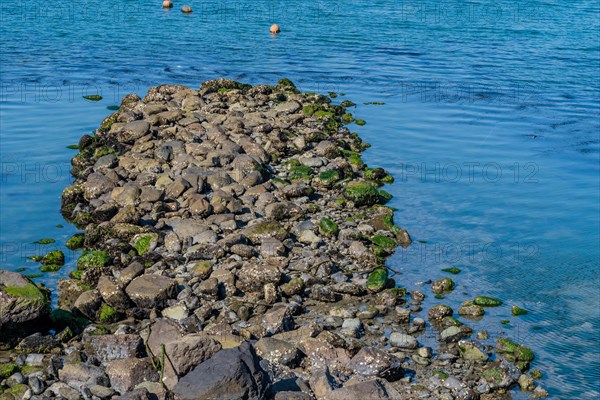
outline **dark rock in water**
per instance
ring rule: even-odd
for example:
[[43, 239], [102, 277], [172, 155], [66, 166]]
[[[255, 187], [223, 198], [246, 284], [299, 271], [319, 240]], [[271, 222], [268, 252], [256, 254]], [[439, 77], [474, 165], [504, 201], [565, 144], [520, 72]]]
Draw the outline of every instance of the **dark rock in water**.
[[37, 287], [31, 280], [20, 274], [4, 270], [0, 270], [0, 339], [11, 336], [17, 333], [21, 335], [31, 331], [35, 327], [38, 331], [40, 328], [39, 322], [41, 322], [49, 315], [50, 309], [50, 304], [49, 297], [47, 292]]
[[250, 400], [265, 399], [269, 385], [267, 375], [260, 366], [252, 346], [245, 342], [236, 348], [222, 350], [183, 377], [173, 389], [175, 400], [203, 400], [207, 399], [216, 400], [245, 399]]
[[446, 305], [440, 304], [441, 305], [436, 305], [431, 308], [428, 313], [428, 316], [430, 320], [440, 320], [447, 316], [451, 316], [453, 314], [453, 310], [450, 307]]

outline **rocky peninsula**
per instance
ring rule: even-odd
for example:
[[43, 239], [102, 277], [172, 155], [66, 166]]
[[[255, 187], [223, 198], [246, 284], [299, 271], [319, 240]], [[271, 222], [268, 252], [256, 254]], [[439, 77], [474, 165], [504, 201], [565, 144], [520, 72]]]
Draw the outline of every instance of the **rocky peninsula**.
[[[385, 170], [365, 165], [359, 154], [369, 146], [348, 127], [365, 124], [348, 112], [356, 105], [347, 99], [336, 105], [329, 96], [300, 92], [287, 78], [270, 85], [251, 86], [224, 79], [204, 82], [199, 89], [168, 85], [151, 88], [143, 99], [131, 93], [92, 135], [83, 135], [72, 163], [75, 182], [62, 193], [62, 214], [84, 232], [68, 240], [70, 249], [84, 249], [70, 278], [59, 283], [58, 309], [50, 310], [47, 291], [17, 273], [0, 271], [0, 337], [6, 344], [0, 354], [0, 400], [57, 398], [72, 399], [275, 399], [280, 400], [509, 399], [515, 386], [535, 397], [545, 397], [546, 392], [536, 382], [540, 371], [528, 371], [534, 355], [530, 349], [507, 338], [485, 345], [486, 332], [474, 332], [442, 301], [427, 311], [420, 308], [424, 298], [454, 290], [451, 277], [434, 282], [428, 290], [408, 292], [389, 276], [384, 261], [399, 246], [411, 246], [410, 234], [395, 223], [392, 209], [384, 205], [392, 196], [381, 187], [394, 181]], [[456, 313], [464, 318], [482, 318], [486, 307], [502, 305], [499, 300], [482, 296], [466, 301]], [[64, 260], [59, 251], [40, 259], [48, 270], [58, 269]], [[435, 333], [438, 345], [432, 348], [419, 342], [424, 332]]]

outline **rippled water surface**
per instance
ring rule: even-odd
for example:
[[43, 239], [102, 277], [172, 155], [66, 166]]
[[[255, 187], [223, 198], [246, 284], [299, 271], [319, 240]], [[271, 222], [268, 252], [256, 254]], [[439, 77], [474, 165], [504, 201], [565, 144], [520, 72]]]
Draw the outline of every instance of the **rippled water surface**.
[[[123, 95], [132, 91], [142, 95], [151, 86], [170, 82], [197, 87], [202, 81], [223, 76], [253, 84], [273, 83], [285, 75], [305, 91], [341, 93], [358, 104], [355, 115], [368, 121], [364, 127], [352, 127], [374, 146], [365, 153], [366, 163], [388, 169], [397, 181], [387, 188], [395, 197], [390, 204], [398, 209], [395, 222], [408, 229], [416, 242], [406, 250], [398, 250], [389, 262], [399, 286], [431, 292], [420, 282], [447, 276], [441, 269], [450, 266], [461, 267], [456, 290], [442, 301], [429, 296], [428, 303], [445, 302], [455, 308], [465, 299], [481, 293], [499, 297], [506, 302], [473, 326], [490, 331], [491, 339], [502, 333], [531, 346], [538, 356], [533, 366], [545, 372], [542, 383], [556, 399], [597, 398], [600, 394], [599, 289], [599, 204], [600, 58], [599, 1], [328, 1], [188, 1], [195, 11], [189, 16], [179, 13], [179, 1], [173, 10], [161, 10], [160, 1], [84, 1], [61, 3], [35, 0], [1, 2], [1, 69], [0, 150], [2, 161], [0, 200], [2, 267], [33, 274], [39, 266], [26, 258], [59, 247], [76, 230], [59, 215], [61, 190], [70, 183], [69, 162], [74, 153], [65, 147], [96, 127]], [[35, 279], [51, 287], [73, 267], [77, 254], [67, 252], [68, 265], [60, 272]], [[510, 304], [529, 309], [527, 316], [511, 317]], [[275, 21], [283, 28], [279, 36], [268, 35], [268, 26]], [[45, 246], [31, 244], [42, 237], [56, 238], [57, 243]], [[104, 100], [90, 103], [82, 95], [101, 94]]]

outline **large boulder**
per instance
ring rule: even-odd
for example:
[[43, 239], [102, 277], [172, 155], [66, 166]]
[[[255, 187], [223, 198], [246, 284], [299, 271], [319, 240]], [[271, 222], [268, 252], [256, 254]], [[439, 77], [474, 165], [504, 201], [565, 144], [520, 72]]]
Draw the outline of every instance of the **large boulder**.
[[162, 362], [162, 356], [164, 351], [165, 363], [163, 374], [163, 383], [167, 388], [171, 389], [179, 382], [179, 377], [184, 376], [196, 366], [210, 358], [221, 349], [221, 344], [204, 333], [195, 333], [183, 335], [178, 324], [172, 320], [166, 319], [159, 319], [152, 326], [148, 337], [147, 344], [151, 354], [159, 361]]
[[8, 337], [16, 333], [25, 334], [36, 325], [39, 331], [38, 323], [50, 314], [50, 300], [47, 292], [39, 288], [29, 279], [18, 273], [4, 270], [0, 270], [0, 340], [4, 337]]
[[247, 341], [237, 347], [218, 351], [213, 357], [202, 363], [181, 379], [177, 385], [172, 389], [176, 400], [202, 400], [206, 399], [217, 400], [242, 399], [251, 400], [258, 400], [266, 397], [268, 386], [267, 374], [263, 371], [252, 347]]
[[136, 385], [146, 382], [157, 382], [159, 379], [159, 374], [154, 368], [149, 358], [126, 358], [117, 360], [111, 361], [106, 368], [106, 372], [110, 380], [111, 386], [113, 389], [122, 394], [126, 394], [134, 389]]

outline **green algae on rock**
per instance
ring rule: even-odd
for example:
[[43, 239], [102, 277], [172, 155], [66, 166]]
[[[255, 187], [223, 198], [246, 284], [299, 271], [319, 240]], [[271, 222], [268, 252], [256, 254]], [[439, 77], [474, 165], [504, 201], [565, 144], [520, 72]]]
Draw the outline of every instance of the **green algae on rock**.
[[371, 272], [368, 278], [366, 283], [367, 289], [371, 292], [379, 292], [385, 289], [387, 282], [388, 277], [388, 273], [387, 269], [383, 268], [378, 268]]
[[444, 272], [450, 273], [456, 275], [460, 273], [461, 271], [461, 269], [456, 267], [448, 267], [450, 268], [445, 268], [441, 270]]
[[41, 272], [55, 272], [59, 271], [62, 267], [64, 265], [56, 264], [47, 264], [40, 267], [40, 269]]
[[[418, 348], [418, 336], [427, 323], [415, 314], [425, 295], [418, 290], [411, 291], [411, 304], [406, 304], [406, 289], [395, 288], [384, 267], [386, 258], [398, 246], [412, 242], [407, 232], [393, 223], [394, 209], [380, 205], [392, 197], [380, 188], [394, 179], [382, 168], [367, 168], [360, 154], [368, 145], [342, 123], [355, 118], [343, 106], [334, 105], [327, 97], [310, 93], [298, 94], [292, 82], [283, 80], [276, 87], [265, 85], [249, 87], [227, 79], [202, 83], [200, 90], [168, 85], [151, 88], [144, 99], [134, 96], [110, 120], [110, 130], [96, 129], [97, 138], [82, 147], [82, 154], [74, 163], [75, 186], [84, 187], [65, 196], [66, 217], [85, 226], [85, 247], [115, 257], [112, 268], [79, 269], [72, 275], [83, 280], [70, 283], [79, 300], [77, 309], [107, 325], [96, 330], [109, 334], [127, 324], [136, 332], [151, 317], [153, 333], [160, 323], [172, 327], [174, 340], [198, 339], [187, 331], [186, 315], [201, 322], [203, 331], [216, 337], [222, 332], [239, 334], [236, 343], [249, 339], [275, 338], [291, 348], [300, 348], [306, 357], [301, 373], [325, 350], [352, 359], [359, 367], [362, 353], [378, 355], [377, 359], [395, 362], [395, 350], [383, 345], [382, 336], [395, 329], [408, 330]], [[440, 305], [428, 310], [432, 325], [442, 333], [452, 353], [457, 354], [455, 342], [473, 331], [452, 316], [452, 308]], [[391, 388], [411, 398], [434, 371], [449, 368], [421, 346], [414, 380]], [[452, 367], [452, 374], [470, 395], [475, 392], [483, 370], [490, 365], [479, 353], [469, 352], [463, 357], [482, 360]], [[138, 187], [124, 213], [117, 195], [124, 186]], [[110, 299], [116, 291], [137, 305], [125, 311]], [[131, 121], [140, 126], [143, 135], [123, 135]], [[116, 150], [109, 164], [96, 158], [108, 149]], [[360, 376], [352, 367], [342, 381]], [[157, 235], [155, 248], [146, 237], [150, 232]], [[253, 168], [239, 168], [250, 157]], [[328, 373], [342, 377], [334, 364]], [[490, 385], [490, 395], [504, 391]], [[111, 322], [127, 318], [119, 328]], [[448, 393], [444, 387], [429, 395]], [[385, 373], [368, 375], [386, 379]], [[77, 346], [81, 340], [76, 336], [71, 342]], [[360, 347], [366, 351], [354, 353]]]
[[110, 265], [112, 261], [112, 259], [109, 254], [103, 251], [95, 250], [87, 250], [81, 255], [77, 262], [77, 268], [82, 270], [90, 268], [100, 267], [104, 267]]
[[117, 322], [119, 317], [118, 312], [116, 309], [105, 303], [102, 303], [101, 307], [100, 307], [98, 320], [103, 323], [110, 323]]
[[524, 315], [528, 313], [528, 311], [518, 306], [512, 306], [511, 308], [511, 312], [513, 316], [517, 316]]
[[319, 225], [321, 233], [328, 237], [332, 237], [336, 236], [339, 232], [339, 226], [332, 220], [326, 217], [322, 217]]
[[368, 206], [376, 204], [379, 202], [379, 194], [377, 190], [374, 186], [367, 182], [361, 181], [354, 181], [348, 183], [344, 189], [344, 197], [348, 200], [353, 202], [357, 207], [362, 206]]
[[51, 265], [56, 265], [60, 266], [64, 265], [65, 261], [65, 257], [63, 252], [59, 250], [53, 250], [44, 256], [43, 256], [41, 260], [40, 259], [41, 264], [46, 266]]
[[86, 100], [96, 102], [101, 100], [104, 98], [100, 95], [85, 95], [82, 97]]
[[20, 369], [18, 365], [14, 363], [3, 363], [5, 364], [0, 364], [0, 380], [7, 378], [15, 373], [20, 371]]
[[84, 246], [85, 239], [85, 235], [80, 233], [76, 233], [78, 234], [75, 234], [66, 241], [66, 247], [71, 250], [78, 250], [83, 248]]
[[487, 307], [495, 307], [499, 306], [503, 304], [501, 300], [492, 297], [486, 296], [478, 296], [474, 298], [473, 303], [480, 306]]
[[134, 237], [132, 242], [132, 246], [136, 249], [138, 255], [143, 255], [151, 251], [156, 247], [158, 239], [158, 235], [155, 233], [148, 233], [146, 234], [139, 234]]
[[511, 362], [514, 362], [517, 367], [522, 371], [528, 370], [530, 363], [536, 358], [532, 350], [507, 338], [498, 338], [495, 349], [494, 349], [496, 353], [501, 355]]
[[450, 292], [455, 289], [455, 284], [453, 280], [450, 278], [446, 277], [436, 281], [432, 284], [432, 291], [437, 294], [440, 294]]
[[34, 242], [32, 243], [37, 244], [43, 244], [43, 245], [47, 244], [51, 244], [56, 242], [56, 240], [51, 238], [44, 238]]
[[393, 196], [388, 192], [382, 189], [378, 189], [379, 200], [379, 204], [385, 204], [392, 200]]

